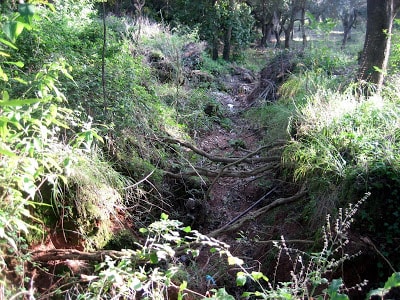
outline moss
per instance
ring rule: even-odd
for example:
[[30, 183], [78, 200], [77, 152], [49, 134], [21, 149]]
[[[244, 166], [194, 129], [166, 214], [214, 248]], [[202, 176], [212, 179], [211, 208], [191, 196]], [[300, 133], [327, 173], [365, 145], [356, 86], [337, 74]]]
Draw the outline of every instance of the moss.
[[136, 249], [137, 247], [137, 241], [134, 235], [128, 230], [123, 230], [121, 231], [120, 231], [116, 234], [112, 236], [104, 246], [104, 249], [113, 250], [132, 249]]

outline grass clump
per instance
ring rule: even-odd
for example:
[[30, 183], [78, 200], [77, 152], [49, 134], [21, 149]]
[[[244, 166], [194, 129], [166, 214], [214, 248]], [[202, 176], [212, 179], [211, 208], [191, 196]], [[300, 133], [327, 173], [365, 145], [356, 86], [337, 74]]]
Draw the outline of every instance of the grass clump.
[[293, 166], [293, 174], [296, 181], [307, 179], [308, 181], [317, 180], [334, 183], [345, 177], [355, 166], [367, 170], [370, 165], [378, 161], [390, 164], [397, 160], [398, 154], [397, 125], [399, 121], [400, 112], [396, 104], [389, 101], [385, 101], [378, 95], [358, 101], [349, 93], [324, 93], [315, 94], [312, 100], [298, 110], [293, 122], [296, 124], [292, 137], [292, 141], [285, 151], [284, 160], [287, 164]]
[[[306, 103], [297, 107], [290, 126], [291, 139], [283, 153], [283, 162], [296, 182], [307, 184], [313, 200], [309, 203], [308, 207], [313, 207], [312, 220], [320, 218], [322, 214], [334, 213], [339, 203], [349, 202], [366, 192], [372, 192], [370, 197], [361, 213], [362, 222], [356, 226], [361, 232], [368, 232], [381, 247], [397, 269], [400, 265], [392, 239], [399, 227], [395, 216], [399, 214], [398, 201], [398, 186], [400, 150], [400, 110], [398, 104], [398, 96], [392, 93], [382, 92], [382, 95], [375, 94], [368, 97], [356, 97], [353, 89], [349, 89], [344, 92], [320, 91], [308, 97]], [[382, 278], [386, 277], [389, 271], [386, 266], [379, 264]], [[381, 220], [386, 220], [383, 225]]]

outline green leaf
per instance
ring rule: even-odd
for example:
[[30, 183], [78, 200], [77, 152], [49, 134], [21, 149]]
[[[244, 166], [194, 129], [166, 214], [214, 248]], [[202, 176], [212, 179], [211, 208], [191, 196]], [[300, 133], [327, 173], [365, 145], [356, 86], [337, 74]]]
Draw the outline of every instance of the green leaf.
[[348, 296], [344, 294], [340, 294], [339, 291], [340, 287], [341, 287], [343, 282], [341, 278], [337, 279], [334, 279], [329, 286], [325, 291], [329, 296], [330, 299], [333, 300], [348, 300], [349, 298]]
[[400, 272], [395, 272], [397, 273], [393, 273], [391, 277], [387, 280], [384, 286], [385, 289], [390, 289], [395, 287], [399, 287], [400, 285]]
[[245, 262], [241, 259], [236, 257], [230, 256], [228, 258], [228, 264], [231, 265], [241, 265]]
[[20, 61], [14, 62], [9, 61], [5, 62], [7, 64], [14, 65], [20, 68], [22, 68], [24, 65], [24, 63]]
[[258, 280], [262, 279], [266, 281], [270, 281], [269, 280], [262, 272], [258, 272], [254, 271], [251, 274], [251, 275], [253, 279], [258, 281]]
[[8, 56], [11, 56], [7, 53], [3, 51], [0, 51], [0, 56], [10, 57]]
[[135, 291], [137, 291], [141, 290], [143, 286], [142, 287], [142, 282], [137, 277], [133, 277], [131, 280], [130, 285]]
[[8, 81], [8, 77], [6, 73], [5, 74], [3, 70], [0, 65], [0, 78], [4, 81]]
[[13, 77], [13, 81], [14, 80], [18, 82], [26, 85], [27, 84], [29, 83], [23, 79], [19, 77]]
[[180, 292], [184, 291], [187, 287], [187, 281], [183, 281], [180, 286], [179, 289]]
[[140, 233], [144, 233], [143, 234], [148, 232], [149, 231], [145, 228], [140, 228], [139, 231]]
[[158, 263], [159, 261], [158, 257], [156, 252], [152, 252], [150, 255], [150, 262], [154, 264]]
[[18, 10], [20, 14], [28, 24], [31, 24], [32, 19], [35, 13], [35, 9], [34, 5], [26, 3], [22, 3], [24, 4], [19, 4]]
[[0, 101], [0, 107], [3, 106], [14, 107], [18, 106], [29, 105], [43, 101], [41, 100], [43, 99], [34, 98], [32, 99], [14, 99], [6, 101]]
[[191, 231], [191, 227], [189, 226], [185, 227], [182, 229], [185, 233], [190, 233]]
[[244, 272], [238, 272], [236, 276], [236, 285], [239, 286], [244, 286], [246, 284], [247, 278], [247, 277]]
[[2, 100], [5, 101], [9, 101], [9, 96], [8, 92], [4, 90], [2, 93]]
[[168, 220], [169, 216], [167, 214], [163, 213], [162, 213], [160, 218], [162, 219], [160, 220]]
[[[18, 48], [12, 43], [4, 39], [0, 38], [0, 43], [1, 43], [15, 50], [18, 50]], [[8, 54], [7, 56], [9, 56]]]
[[0, 154], [10, 157], [16, 157], [18, 156], [11, 151], [7, 149], [0, 147]]
[[6, 36], [11, 42], [15, 43], [15, 42], [18, 37], [22, 32], [25, 26], [24, 23], [17, 21], [10, 21], [3, 24], [3, 31]]
[[187, 281], [183, 281], [180, 285], [177, 299], [179, 300], [183, 300], [183, 296], [182, 292], [187, 288]]
[[223, 300], [235, 300], [235, 298], [227, 293], [225, 289], [226, 288], [221, 288], [216, 292], [215, 296], [213, 296], [214, 299]]
[[333, 279], [327, 290], [329, 294], [329, 295], [333, 294], [333, 293], [338, 291], [342, 284], [343, 283], [341, 278], [337, 279]]
[[217, 251], [218, 250], [214, 247], [210, 248], [209, 252], [210, 250], [210, 253], [216, 253]]
[[373, 296], [378, 296], [382, 298], [383, 298], [384, 295], [388, 293], [388, 290], [386, 290], [383, 288], [379, 288], [377, 289], [372, 290], [367, 294], [367, 298], [365, 299], [369, 299]]

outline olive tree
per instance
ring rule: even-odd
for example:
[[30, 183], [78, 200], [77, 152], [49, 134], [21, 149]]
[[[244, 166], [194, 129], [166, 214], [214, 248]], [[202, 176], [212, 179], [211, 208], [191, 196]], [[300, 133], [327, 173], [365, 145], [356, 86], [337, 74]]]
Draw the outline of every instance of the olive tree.
[[390, 50], [393, 21], [396, 14], [400, 8], [400, 0], [383, 0], [379, 1], [373, 0], [367, 0], [367, 27], [363, 51], [358, 76], [360, 80], [370, 82], [377, 85], [377, 88], [380, 89], [383, 83], [384, 77], [387, 67]]

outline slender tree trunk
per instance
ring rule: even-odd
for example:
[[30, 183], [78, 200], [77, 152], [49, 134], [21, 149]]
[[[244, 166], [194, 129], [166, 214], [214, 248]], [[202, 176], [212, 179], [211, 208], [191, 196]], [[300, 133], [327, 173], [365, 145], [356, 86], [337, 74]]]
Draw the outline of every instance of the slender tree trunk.
[[262, 36], [260, 42], [260, 47], [264, 48], [266, 46], [268, 38], [268, 30], [267, 25], [264, 19], [261, 26], [262, 30]]
[[275, 36], [276, 40], [276, 47], [280, 47], [280, 36], [282, 28], [280, 22], [281, 15], [279, 14], [275, 11], [273, 14], [272, 22], [273, 26], [273, 32]]
[[260, 41], [260, 45], [263, 49], [266, 45], [268, 40], [268, 25], [266, 20], [266, 16], [264, 12], [263, 11], [261, 22], [262, 36]]
[[306, 1], [303, 1], [301, 9], [301, 18], [300, 22], [302, 36], [303, 48], [305, 48], [307, 43], [307, 39], [305, 27], [305, 16], [306, 8], [305, 10]]
[[288, 19], [287, 19], [285, 23], [288, 22], [287, 27], [285, 27], [283, 23], [282, 27], [284, 32], [285, 40], [284, 44], [284, 48], [287, 49], [290, 47], [290, 43], [291, 35], [293, 30], [294, 24], [294, 17], [292, 16]]
[[292, 29], [288, 27], [289, 28], [284, 29], [285, 40], [284, 44], [284, 48], [287, 49], [290, 47], [290, 40]]
[[344, 33], [342, 44], [341, 48], [344, 49], [347, 42], [347, 41], [350, 37], [351, 30], [356, 20], [357, 15], [355, 10], [354, 8], [350, 11], [352, 12], [347, 13], [346, 12], [344, 16], [342, 16], [342, 22]]
[[393, 20], [400, 6], [400, 0], [368, 0], [367, 5], [367, 28], [363, 52], [361, 59], [361, 63], [358, 76], [359, 80], [373, 83], [377, 85], [378, 91], [382, 86], [385, 73], [386, 72], [390, 49]]
[[271, 41], [273, 33], [273, 24], [271, 23], [267, 23], [266, 28], [266, 43], [272, 42]]
[[[285, 37], [285, 49], [288, 49], [290, 46], [290, 40], [292, 32], [294, 27], [295, 15], [298, 9], [295, 0], [293, 0], [292, 3], [292, 5], [290, 15], [287, 20], [283, 23], [282, 27], [284, 31]], [[286, 23], [287, 21], [287, 27], [284, 26], [284, 23]]]
[[106, 63], [105, 58], [107, 41], [106, 39], [107, 35], [106, 26], [106, 12], [105, 3], [104, 1], [102, 6], [103, 12], [103, 16], [102, 21], [103, 19], [103, 38], [102, 57], [102, 81], [103, 101], [103, 110], [106, 115], [107, 113], [107, 108], [108, 104], [106, 92], [106, 82], [105, 65]]
[[233, 16], [234, 4], [234, 0], [229, 0], [230, 17], [229, 18], [228, 23], [224, 37], [223, 57], [223, 59], [227, 61], [230, 59], [231, 43], [232, 34], [233, 24]]
[[217, 37], [214, 37], [212, 43], [212, 58], [213, 60], [217, 60], [219, 58], [218, 39]]
[[305, 47], [307, 42], [307, 40], [305, 28], [305, 8], [302, 8], [301, 11], [301, 15], [300, 26], [302, 37], [303, 47]]
[[229, 25], [225, 33], [224, 43], [223, 52], [223, 59], [227, 61], [230, 59], [231, 44], [232, 30], [232, 25]]

